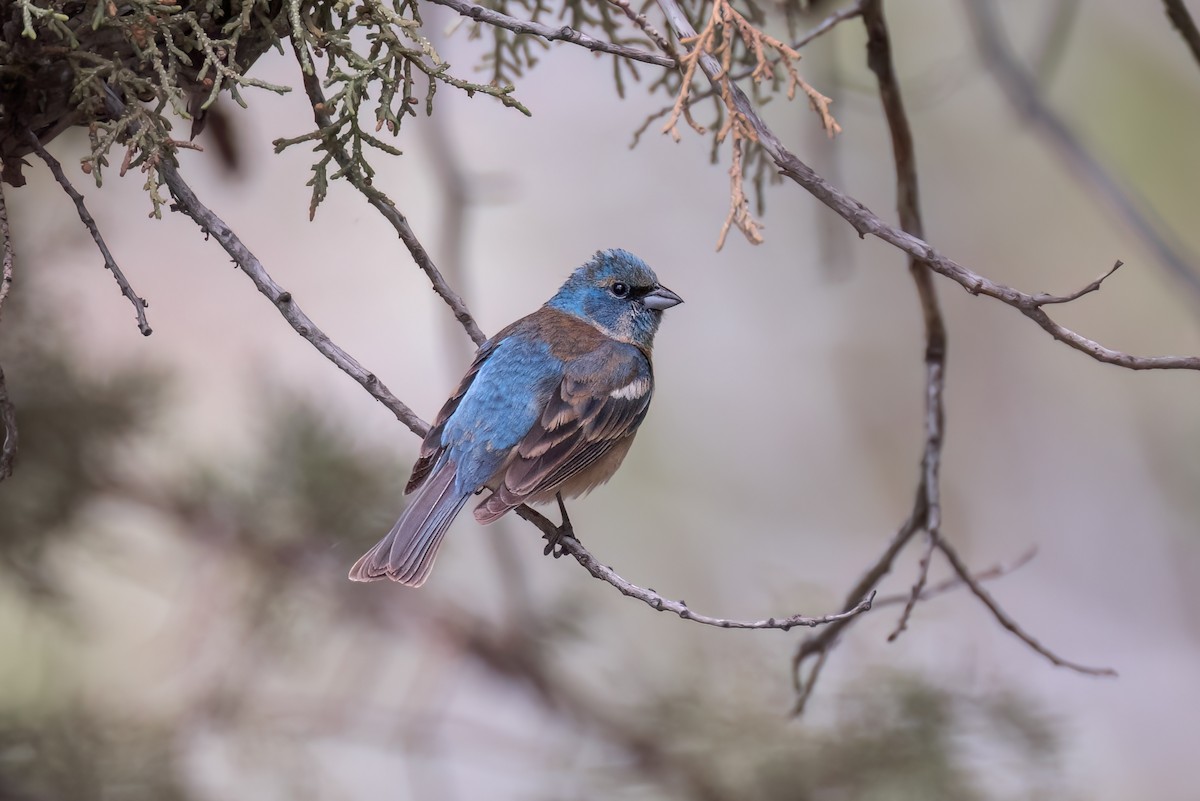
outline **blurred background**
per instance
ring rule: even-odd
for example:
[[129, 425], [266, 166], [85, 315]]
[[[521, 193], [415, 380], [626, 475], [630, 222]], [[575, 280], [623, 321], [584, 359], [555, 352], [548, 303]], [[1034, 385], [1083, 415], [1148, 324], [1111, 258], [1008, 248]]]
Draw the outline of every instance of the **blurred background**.
[[[880, 608], [851, 628], [831, 656], [803, 718], [792, 719], [791, 656], [804, 633], [719, 631], [651, 612], [566, 560], [544, 559], [535, 529], [510, 519], [487, 529], [459, 520], [425, 589], [347, 582], [346, 569], [396, 518], [418, 439], [296, 334], [221, 251], [180, 214], [155, 222], [136, 175], [92, 189], [74, 167], [87, 145], [79, 132], [53, 142], [148, 312], [154, 335], [144, 339], [70, 203], [39, 162], [8, 196], [18, 275], [0, 330], [0, 354], [23, 436], [15, 476], [0, 484], [0, 799], [1099, 799], [1196, 799], [1200, 715], [1200, 418], [1195, 374], [1121, 371], [1057, 344], [1017, 311], [938, 279], [949, 331], [943, 534], [980, 570], [1038, 548], [1034, 561], [989, 587], [1034, 636], [1068, 659], [1117, 669], [1119, 679], [1095, 679], [1055, 668], [1006, 633], [970, 595], [954, 592], [918, 606], [906, 634], [889, 644], [899, 607]], [[731, 234], [723, 252], [713, 250], [729, 202], [726, 163], [709, 164], [707, 139], [631, 135], [664, 101], [633, 84], [619, 100], [608, 59], [565, 44], [551, 48], [517, 87], [533, 118], [443, 89], [433, 118], [411, 122], [374, 181], [398, 203], [487, 333], [534, 309], [595, 249], [622, 246], [642, 255], [687, 303], [667, 314], [657, 342], [655, 406], [620, 474], [570, 510], [582, 541], [622, 575], [709, 614], [741, 619], [832, 612], [909, 512], [923, 438], [922, 321], [902, 254], [853, 230], [794, 184], [767, 187], [764, 245]], [[1014, 112], [981, 62], [961, 2], [887, 3], [897, 65], [915, 134], [927, 237], [944, 253], [992, 279], [1032, 292], [1070, 292], [1124, 260], [1102, 291], [1054, 311], [1056, 319], [1109, 346], [1139, 354], [1200, 353], [1200, 300]], [[311, 130], [304, 96], [249, 92], [250, 111], [231, 114], [242, 162], [231, 172], [210, 152], [181, 154], [182, 173], [325, 332], [429, 420], [469, 362], [471, 345], [383, 220], [348, 186], [338, 184], [309, 224], [308, 152], [273, 155], [270, 140]], [[1156, 3], [1070, 2], [1064, 36], [1048, 36], [1060, 4], [1009, 0], [1002, 15], [1018, 55], [1037, 65], [1047, 103], [1192, 253], [1199, 252], [1200, 70]], [[770, 102], [769, 121], [798, 155], [886, 219], [895, 220], [891, 150], [857, 20], [805, 47], [804, 76], [831, 97], [844, 134], [828, 143], [805, 103]], [[482, 49], [443, 9], [429, 8], [427, 26], [451, 64], [477, 63]], [[254, 76], [297, 86], [295, 61], [271, 53]], [[879, 588], [904, 593], [915, 578], [918, 543]]]

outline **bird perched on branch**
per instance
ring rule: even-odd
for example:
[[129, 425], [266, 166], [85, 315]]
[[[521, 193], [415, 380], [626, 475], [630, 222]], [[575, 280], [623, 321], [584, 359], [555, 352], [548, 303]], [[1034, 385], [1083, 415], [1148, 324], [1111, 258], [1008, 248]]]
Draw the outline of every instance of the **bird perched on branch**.
[[446, 530], [471, 495], [486, 488], [492, 493], [473, 510], [477, 522], [489, 524], [520, 504], [580, 495], [607, 481], [620, 466], [647, 411], [653, 390], [651, 347], [664, 310], [683, 302], [679, 296], [660, 284], [655, 274], [642, 260], [622, 249], [601, 251], [571, 275], [554, 296], [538, 310], [503, 329], [479, 348], [473, 363], [427, 433], [405, 492], [415, 494], [389, 533], [355, 563], [348, 576], [357, 582], [388, 578], [416, 588], [426, 581]]

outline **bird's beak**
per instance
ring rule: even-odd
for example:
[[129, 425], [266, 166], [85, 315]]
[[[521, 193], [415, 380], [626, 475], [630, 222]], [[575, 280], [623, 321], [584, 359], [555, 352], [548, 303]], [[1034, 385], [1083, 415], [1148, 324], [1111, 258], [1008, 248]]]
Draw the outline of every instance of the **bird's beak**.
[[643, 296], [641, 300], [645, 306], [651, 309], [661, 311], [683, 303], [683, 299], [678, 295], [666, 287], [661, 286], [657, 286], [654, 290]]

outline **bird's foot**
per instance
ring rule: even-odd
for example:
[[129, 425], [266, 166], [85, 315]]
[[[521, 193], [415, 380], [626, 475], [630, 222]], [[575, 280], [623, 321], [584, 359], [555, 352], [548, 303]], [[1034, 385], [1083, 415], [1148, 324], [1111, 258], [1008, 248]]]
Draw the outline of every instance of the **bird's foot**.
[[578, 537], [575, 534], [561, 494], [557, 492], [556, 499], [561, 513], [561, 522], [554, 532], [543, 535], [547, 543], [544, 549], [544, 555], [551, 555], [556, 559], [564, 555], [565, 551], [562, 544], [562, 537], [569, 537], [578, 541]]

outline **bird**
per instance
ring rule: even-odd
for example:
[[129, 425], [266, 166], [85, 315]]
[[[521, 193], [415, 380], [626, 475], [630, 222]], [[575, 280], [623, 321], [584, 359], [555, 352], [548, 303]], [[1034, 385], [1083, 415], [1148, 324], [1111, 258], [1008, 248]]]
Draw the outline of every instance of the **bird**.
[[511, 324], [479, 346], [471, 365], [427, 432], [404, 492], [413, 496], [390, 531], [353, 565], [348, 578], [361, 582], [389, 579], [414, 588], [426, 582], [448, 527], [474, 493], [491, 491], [474, 509], [475, 521], [488, 525], [521, 504], [547, 502], [564, 497], [578, 497], [608, 480], [620, 466], [648, 410], [653, 390], [652, 345], [664, 311], [683, 302], [680, 296], [660, 284], [655, 273], [643, 260], [623, 249], [601, 250], [571, 274], [554, 295], [537, 310]]

